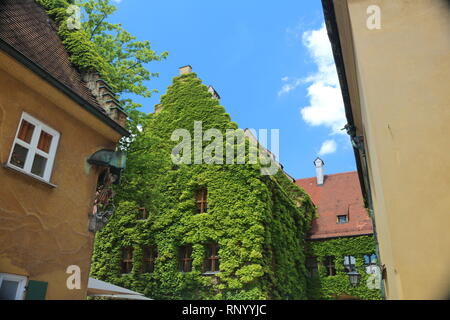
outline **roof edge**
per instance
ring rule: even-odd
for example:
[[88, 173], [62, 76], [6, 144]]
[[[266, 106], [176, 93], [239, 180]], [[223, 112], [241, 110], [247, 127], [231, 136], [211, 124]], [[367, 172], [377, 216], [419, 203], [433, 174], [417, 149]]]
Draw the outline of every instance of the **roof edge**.
[[[358, 171], [346, 171], [348, 172], [344, 172], [329, 174], [325, 174], [324, 177], [328, 177], [344, 175], [354, 174], [358, 174]], [[295, 182], [311, 180], [312, 179], [316, 179], [316, 176], [312, 177], [296, 179], [295, 178]]]
[[369, 232], [365, 233], [349, 235], [334, 236], [322, 237], [312, 238], [307, 236], [306, 239], [306, 241], [323, 241], [335, 239], [344, 238], [362, 237], [365, 236], [374, 236], [374, 232]]
[[[322, 4], [327, 31], [330, 42], [339, 79], [342, 94], [344, 102], [344, 106], [347, 120], [349, 125], [355, 127], [351, 101], [345, 69], [341, 44], [333, 0], [322, 0]], [[363, 196], [366, 201], [368, 201], [368, 190], [364, 178], [363, 168], [360, 153], [357, 148], [353, 147], [356, 165]]]

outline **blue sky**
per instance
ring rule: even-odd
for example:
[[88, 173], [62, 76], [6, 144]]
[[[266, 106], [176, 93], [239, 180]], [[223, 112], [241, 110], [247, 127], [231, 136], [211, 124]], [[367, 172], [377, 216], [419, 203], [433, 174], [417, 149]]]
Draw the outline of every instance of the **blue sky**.
[[148, 87], [161, 92], [147, 99], [139, 98], [135, 99], [144, 106], [142, 111], [151, 112], [178, 72], [179, 67], [189, 64], [205, 84], [213, 86], [221, 96], [221, 103], [240, 128], [269, 129], [280, 129], [280, 148], [279, 157], [287, 172], [295, 178], [314, 177], [313, 161], [320, 154], [326, 165], [325, 173], [335, 173], [356, 170], [353, 154], [348, 137], [339, 130], [345, 125], [343, 105], [329, 43], [323, 23], [323, 15], [320, 0], [242, 1], [167, 0], [161, 1], [135, 0], [116, 0], [118, 9], [111, 20], [120, 23], [131, 33], [141, 40], [149, 40], [156, 52], [168, 51], [170, 56], [166, 60], [149, 64], [149, 71], [161, 74], [147, 83]]

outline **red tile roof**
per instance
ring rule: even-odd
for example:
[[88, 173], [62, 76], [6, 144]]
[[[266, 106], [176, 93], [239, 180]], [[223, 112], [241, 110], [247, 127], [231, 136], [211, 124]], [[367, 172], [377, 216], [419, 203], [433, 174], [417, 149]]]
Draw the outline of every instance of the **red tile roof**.
[[[357, 172], [349, 172], [330, 175], [325, 175], [323, 186], [318, 186], [316, 182], [316, 177], [296, 180], [296, 184], [302, 188], [310, 195], [312, 200], [318, 209], [318, 218], [314, 220], [310, 234], [308, 234], [308, 239], [319, 239], [351, 236], [373, 234], [373, 227], [367, 210], [365, 209]], [[342, 224], [337, 223], [337, 215], [348, 215], [348, 223]]]
[[93, 106], [103, 112], [105, 111], [99, 106], [98, 102], [82, 80], [80, 75], [76, 68], [70, 63], [69, 56], [56, 32], [56, 26], [47, 14], [43, 8], [36, 4], [34, 0], [0, 0], [0, 38], [47, 72], [67, 87]]

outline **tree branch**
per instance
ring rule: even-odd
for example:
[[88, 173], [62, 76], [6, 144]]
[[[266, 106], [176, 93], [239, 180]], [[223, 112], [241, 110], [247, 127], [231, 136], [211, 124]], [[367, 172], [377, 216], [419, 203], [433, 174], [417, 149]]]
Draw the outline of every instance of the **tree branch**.
[[92, 31], [91, 29], [91, 35], [89, 40], [91, 41], [95, 33], [98, 28], [102, 23], [107, 16], [107, 15], [105, 12], [103, 16], [93, 29]]

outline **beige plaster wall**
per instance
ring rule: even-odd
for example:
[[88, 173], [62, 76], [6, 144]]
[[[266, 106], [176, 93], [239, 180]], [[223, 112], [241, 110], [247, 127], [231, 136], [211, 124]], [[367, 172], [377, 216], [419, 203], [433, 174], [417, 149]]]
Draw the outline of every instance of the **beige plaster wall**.
[[[365, 134], [376, 221], [382, 261], [388, 268], [387, 289], [388, 299], [444, 299], [450, 296], [450, 145], [450, 2], [443, 0], [348, 0], [348, 11], [351, 23], [352, 43], [343, 41], [343, 47], [352, 47], [354, 51], [360, 108], [356, 113], [361, 115], [355, 119], [359, 134]], [[369, 30], [366, 25], [368, 15], [366, 11], [369, 5], [378, 5], [381, 10], [381, 29]]]
[[[98, 173], [98, 169], [88, 166], [85, 160], [98, 149], [114, 147], [119, 137], [118, 133], [108, 137], [108, 129], [96, 119], [48, 84], [23, 67], [19, 65], [5, 55], [0, 55], [0, 164], [7, 163], [22, 112], [26, 112], [61, 133], [52, 174], [51, 183], [58, 186], [54, 188], [27, 176], [0, 166], [0, 272], [27, 276], [31, 280], [48, 282], [47, 299], [85, 299], [92, 249], [93, 235], [88, 232], [88, 215], [92, 210]], [[69, 265], [77, 265], [81, 268], [82, 282], [82, 290], [69, 290], [66, 286], [67, 277], [66, 270]], [[91, 124], [100, 124], [94, 130]]]

